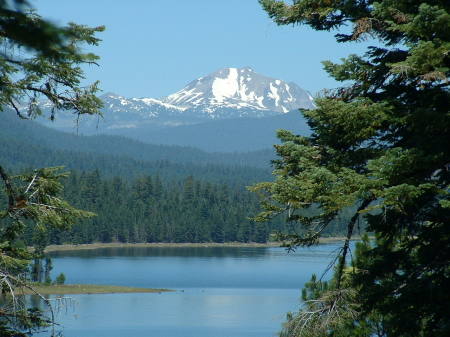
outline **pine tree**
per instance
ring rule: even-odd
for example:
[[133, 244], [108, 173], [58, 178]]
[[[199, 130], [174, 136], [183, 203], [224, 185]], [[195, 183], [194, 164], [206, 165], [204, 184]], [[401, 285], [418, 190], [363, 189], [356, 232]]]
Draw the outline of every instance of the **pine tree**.
[[[52, 108], [48, 117], [54, 119], [58, 110], [68, 110], [77, 118], [83, 115], [99, 114], [102, 101], [94, 95], [98, 90], [98, 82], [86, 87], [79, 86], [83, 75], [80, 66], [84, 64], [95, 64], [98, 57], [90, 53], [83, 53], [80, 46], [86, 43], [92, 45], [98, 44], [99, 40], [94, 36], [96, 32], [102, 31], [103, 27], [91, 28], [70, 23], [67, 27], [60, 27], [42, 19], [34, 12], [30, 12], [26, 0], [0, 1], [0, 43], [2, 50], [0, 57], [0, 111], [11, 109], [22, 119], [28, 119], [43, 114], [36, 103], [41, 99], [47, 99]], [[1, 261], [0, 274], [2, 291], [6, 293], [17, 287], [28, 287], [25, 277], [28, 263], [35, 257], [36, 276], [41, 282], [42, 268], [41, 260], [43, 242], [38, 242], [38, 248], [35, 254], [29, 252], [26, 247], [18, 245], [24, 233], [25, 222], [31, 223], [43, 239], [50, 227], [63, 228], [73, 223], [77, 219], [93, 215], [75, 208], [61, 198], [62, 190], [61, 180], [68, 176], [58, 168], [50, 168], [38, 169], [13, 177], [0, 162], [0, 178], [3, 183], [7, 201], [4, 208], [0, 213], [1, 228], [0, 235], [0, 257]], [[0, 336], [25, 336], [26, 332], [52, 323], [37, 309], [29, 308], [14, 296], [5, 296], [0, 303]]]
[[[279, 236], [291, 247], [314, 244], [340, 213], [352, 206], [356, 211], [347, 221], [347, 239], [342, 249], [335, 275], [335, 282], [331, 304], [356, 302], [361, 304], [356, 315], [345, 319], [349, 325], [378, 317], [384, 336], [446, 336], [450, 334], [449, 293], [443, 290], [450, 288], [450, 195], [450, 112], [449, 76], [450, 72], [450, 3], [446, 1], [325, 1], [299, 0], [289, 5], [282, 1], [260, 0], [261, 4], [277, 24], [305, 24], [317, 30], [335, 30], [352, 23], [352, 32], [336, 33], [336, 39], [343, 43], [361, 40], [370, 37], [377, 40], [377, 46], [369, 47], [365, 55], [351, 55], [339, 64], [324, 62], [325, 70], [335, 79], [349, 84], [338, 89], [328, 91], [316, 100], [317, 109], [302, 112], [313, 132], [309, 138], [282, 131], [277, 134], [284, 144], [275, 147], [280, 158], [275, 163], [277, 179], [274, 183], [261, 183], [254, 189], [262, 194], [264, 211], [258, 219], [267, 219], [281, 213], [287, 213], [288, 219], [301, 224], [301, 232]], [[349, 253], [349, 241], [361, 216], [367, 224], [367, 230], [375, 235], [376, 244], [362, 252], [359, 268], [352, 271], [347, 282], [345, 268]], [[312, 334], [313, 329], [299, 329], [293, 336], [336, 336], [331, 328]], [[301, 211], [315, 208], [320, 212], [307, 215]], [[358, 290], [354, 298], [346, 297], [347, 291], [353, 292]]]

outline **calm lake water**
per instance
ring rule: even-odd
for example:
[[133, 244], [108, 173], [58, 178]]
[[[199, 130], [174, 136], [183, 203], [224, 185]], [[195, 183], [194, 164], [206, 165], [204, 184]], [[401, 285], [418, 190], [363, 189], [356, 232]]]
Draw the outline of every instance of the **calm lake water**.
[[178, 291], [169, 293], [76, 295], [70, 295], [70, 300], [60, 308], [57, 318], [65, 337], [125, 337], [144, 336], [167, 337], [253, 337], [276, 336], [288, 311], [298, 310], [301, 289], [312, 273], [321, 274], [341, 245], [336, 243], [301, 249], [289, 254], [282, 248], [138, 248], [112, 248], [71, 252], [58, 252], [52, 254], [54, 265], [53, 278], [61, 272], [65, 273], [68, 283], [103, 284], [174, 289]]

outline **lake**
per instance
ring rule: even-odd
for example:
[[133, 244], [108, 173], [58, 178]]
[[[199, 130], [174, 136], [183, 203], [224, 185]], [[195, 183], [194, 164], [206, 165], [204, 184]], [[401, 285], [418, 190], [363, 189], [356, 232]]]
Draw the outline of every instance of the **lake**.
[[312, 273], [322, 274], [339, 247], [339, 242], [308, 248], [303, 248], [291, 253], [282, 248], [224, 247], [166, 247], [106, 248], [102, 249], [52, 253], [54, 267], [52, 278], [64, 271], [68, 283], [105, 284], [157, 288], [169, 288], [177, 291], [168, 293], [73, 295], [62, 305], [58, 306], [57, 320], [62, 326], [58, 328], [67, 337], [123, 337], [146, 336], [169, 337], [263, 337], [276, 336], [288, 311], [299, 310], [301, 286], [310, 278]]

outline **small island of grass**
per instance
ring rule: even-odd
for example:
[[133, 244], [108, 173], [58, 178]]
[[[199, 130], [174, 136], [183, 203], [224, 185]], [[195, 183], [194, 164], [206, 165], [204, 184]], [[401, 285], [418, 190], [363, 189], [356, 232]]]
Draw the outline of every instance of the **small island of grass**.
[[[122, 286], [102, 285], [80, 284], [54, 284], [48, 285], [41, 284], [37, 285], [32, 285], [33, 289], [38, 293], [42, 295], [57, 295], [80, 294], [100, 294], [123, 293], [156, 293], [169, 292], [174, 290], [165, 289], [145, 288], [130, 287]], [[35, 294], [31, 289], [24, 288], [22, 293], [22, 290], [18, 293], [29, 294]]]

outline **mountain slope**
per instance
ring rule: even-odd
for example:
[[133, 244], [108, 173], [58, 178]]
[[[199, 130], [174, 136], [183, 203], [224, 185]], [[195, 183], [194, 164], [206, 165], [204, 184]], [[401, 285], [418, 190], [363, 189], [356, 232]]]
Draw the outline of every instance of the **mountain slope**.
[[184, 108], [188, 111], [192, 110], [211, 119], [245, 117], [261, 117], [268, 116], [267, 112], [284, 113], [301, 108], [314, 108], [312, 98], [309, 94], [294, 83], [289, 83], [261, 75], [255, 72], [249, 67], [243, 68], [225, 68], [191, 82], [183, 89], [165, 98], [163, 102]]
[[189, 176], [191, 176], [204, 181], [243, 187], [261, 181], [271, 180], [270, 170], [260, 168], [214, 164], [175, 163], [165, 160], [147, 161], [137, 160], [128, 156], [124, 156], [65, 150], [59, 150], [52, 147], [39, 144], [30, 143], [20, 138], [10, 138], [0, 134], [0, 164], [10, 172], [19, 172], [20, 170], [53, 166], [64, 166], [67, 170], [88, 171], [99, 170], [104, 177], [120, 177], [128, 179], [133, 179], [147, 175], [158, 176], [165, 181], [179, 182]]
[[274, 151], [269, 148], [262, 151], [242, 153], [208, 153], [192, 147], [184, 146], [175, 146], [147, 144], [120, 136], [107, 135], [85, 136], [79, 136], [55, 130], [41, 125], [31, 120], [21, 120], [11, 111], [2, 111], [2, 128], [0, 129], [1, 143], [4, 148], [15, 139], [24, 144], [37, 145], [50, 149], [61, 151], [70, 151], [78, 153], [84, 153], [115, 156], [124, 156], [135, 160], [152, 162], [159, 161], [169, 161], [173, 163], [203, 165], [214, 164], [218, 165], [270, 168], [270, 161], [274, 156]]
[[181, 145], [194, 147], [205, 151], [216, 152], [235, 152], [256, 151], [273, 147], [273, 144], [280, 143], [276, 136], [277, 129], [286, 129], [305, 136], [310, 134], [310, 130], [304, 119], [299, 112], [292, 112], [281, 115], [263, 118], [245, 118], [221, 120], [191, 125], [184, 125], [170, 128], [166, 128], [149, 132], [145, 129], [116, 130], [118, 134], [139, 140], [148, 143], [154, 143], [172, 145]]

